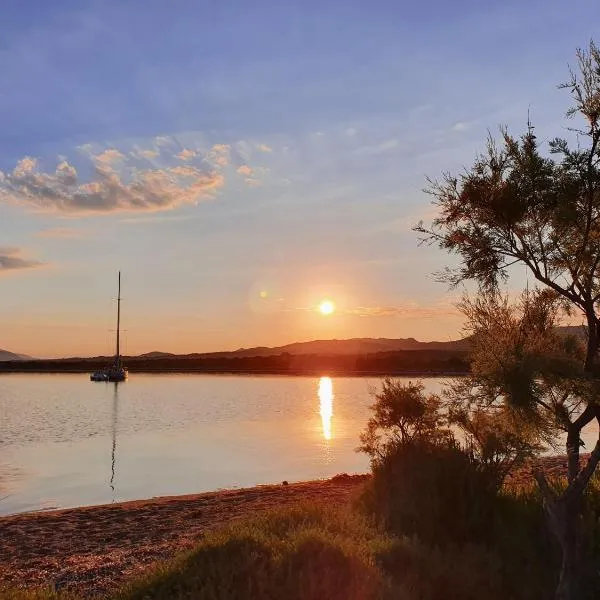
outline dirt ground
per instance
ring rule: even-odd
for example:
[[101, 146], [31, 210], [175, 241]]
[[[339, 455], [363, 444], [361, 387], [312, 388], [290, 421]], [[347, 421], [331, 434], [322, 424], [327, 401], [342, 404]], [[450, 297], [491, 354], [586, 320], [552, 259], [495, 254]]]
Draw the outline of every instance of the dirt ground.
[[340, 475], [328, 480], [269, 486], [154, 499], [91, 507], [18, 515], [0, 518], [0, 587], [51, 586], [57, 589], [72, 589], [90, 595], [101, 595], [144, 570], [150, 563], [168, 558], [180, 551], [191, 548], [206, 531], [232, 520], [275, 507], [279, 508], [303, 501], [337, 503], [348, 502], [367, 476]]

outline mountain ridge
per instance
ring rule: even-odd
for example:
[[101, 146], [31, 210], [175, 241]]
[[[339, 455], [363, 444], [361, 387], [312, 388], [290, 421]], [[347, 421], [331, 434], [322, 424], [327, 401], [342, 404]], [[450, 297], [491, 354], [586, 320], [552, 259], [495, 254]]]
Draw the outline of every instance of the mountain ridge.
[[31, 360], [33, 357], [23, 354], [19, 354], [8, 351], [9, 350], [0, 349], [0, 361], [12, 361]]

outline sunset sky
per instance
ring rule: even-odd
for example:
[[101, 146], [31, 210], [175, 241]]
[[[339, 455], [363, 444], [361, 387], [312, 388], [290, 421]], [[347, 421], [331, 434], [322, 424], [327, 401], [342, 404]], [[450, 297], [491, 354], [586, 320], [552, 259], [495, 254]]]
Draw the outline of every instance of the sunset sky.
[[[0, 14], [0, 348], [41, 356], [93, 355], [112, 351], [117, 271], [123, 271], [125, 352], [219, 350], [332, 337], [410, 337], [442, 340], [460, 337], [461, 320], [453, 307], [455, 296], [430, 276], [448, 261], [439, 250], [418, 247], [411, 225], [431, 215], [430, 200], [422, 191], [426, 178], [469, 165], [490, 131], [502, 124], [519, 133], [526, 125], [528, 109], [542, 141], [562, 133], [569, 96], [555, 87], [566, 78], [577, 47], [586, 45], [599, 28], [600, 4], [589, 0], [422, 1], [344, 0], [168, 1], [4, 0]], [[326, 299], [336, 306], [332, 314], [323, 314], [317, 306]]]

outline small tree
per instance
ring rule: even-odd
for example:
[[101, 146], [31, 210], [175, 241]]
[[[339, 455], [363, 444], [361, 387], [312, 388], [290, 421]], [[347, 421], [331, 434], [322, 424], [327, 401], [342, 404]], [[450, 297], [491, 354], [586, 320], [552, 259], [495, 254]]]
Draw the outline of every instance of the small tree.
[[448, 435], [449, 431], [444, 428], [445, 420], [441, 411], [441, 399], [434, 394], [426, 395], [423, 383], [405, 383], [387, 377], [383, 382], [381, 391], [374, 391], [375, 403], [370, 407], [374, 414], [369, 420], [366, 428], [360, 437], [361, 444], [358, 450], [366, 453], [375, 461], [384, 457], [391, 447], [400, 443], [407, 443], [421, 439], [432, 441]]
[[[466, 307], [473, 329], [490, 335], [503, 334], [498, 314], [510, 317], [509, 339], [517, 323], [524, 334], [501, 347], [510, 349], [506, 364], [498, 362], [487, 371], [484, 362], [497, 353], [496, 345], [487, 345], [474, 366], [487, 376], [479, 382], [487, 394], [493, 392], [493, 383], [499, 398], [518, 410], [513, 413], [529, 426], [536, 421], [540, 432], [559, 421], [567, 432], [568, 486], [561, 494], [551, 487], [541, 473], [537, 474], [552, 528], [561, 546], [563, 559], [557, 599], [579, 599], [578, 563], [582, 532], [580, 526], [583, 493], [600, 459], [600, 439], [584, 468], [580, 462], [581, 431], [593, 420], [600, 422], [600, 398], [594, 385], [587, 385], [598, 377], [597, 361], [600, 338], [600, 51], [592, 41], [588, 49], [577, 52], [579, 73], [572, 71], [569, 82], [560, 87], [570, 90], [575, 104], [567, 116], [581, 118], [584, 124], [577, 130], [578, 144], [574, 149], [565, 139], [557, 138], [549, 143], [550, 155], [542, 154], [532, 126], [518, 139], [503, 130], [500, 145], [489, 139], [486, 153], [478, 158], [471, 169], [458, 177], [446, 174], [441, 181], [431, 181], [429, 190], [440, 213], [428, 229], [421, 223], [416, 229], [428, 240], [460, 258], [459, 268], [446, 270], [441, 278], [455, 285], [470, 279], [479, 283], [482, 293], [496, 291], [500, 282], [508, 278], [510, 265], [524, 265], [542, 287], [555, 295], [549, 304], [540, 295], [517, 319], [508, 305], [488, 297]], [[586, 324], [587, 340], [582, 356], [571, 355], [570, 367], [579, 358], [579, 371], [571, 370], [567, 377], [553, 371], [552, 353], [530, 345], [527, 338], [533, 331], [538, 344], [556, 344], [549, 331], [550, 316], [560, 300], [564, 309], [581, 314]], [[546, 412], [538, 410], [552, 395], [552, 390], [568, 395], [549, 406]], [[549, 385], [551, 377], [564, 378], [560, 384]], [[487, 344], [507, 341], [491, 337]]]

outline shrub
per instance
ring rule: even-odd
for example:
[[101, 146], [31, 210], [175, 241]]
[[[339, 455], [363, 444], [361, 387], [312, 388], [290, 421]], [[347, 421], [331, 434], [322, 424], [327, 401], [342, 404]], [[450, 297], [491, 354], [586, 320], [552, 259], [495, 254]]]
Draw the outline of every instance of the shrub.
[[477, 460], [473, 453], [451, 440], [429, 442], [422, 440], [390, 445], [386, 454], [373, 463], [373, 478], [366, 486], [362, 501], [363, 506], [382, 521], [386, 528], [397, 534], [415, 536], [425, 543], [435, 544], [475, 542], [486, 539], [496, 497], [495, 472], [491, 475]]
[[117, 597], [121, 600], [172, 600], [192, 598], [199, 600], [233, 600], [249, 598], [256, 600], [320, 600], [324, 598], [332, 600], [377, 600], [385, 598], [389, 590], [388, 579], [375, 562], [374, 556], [392, 543], [362, 516], [340, 509], [303, 506], [287, 510], [271, 512], [247, 522], [237, 523], [208, 535], [193, 552], [156, 568], [152, 574], [122, 591]]

